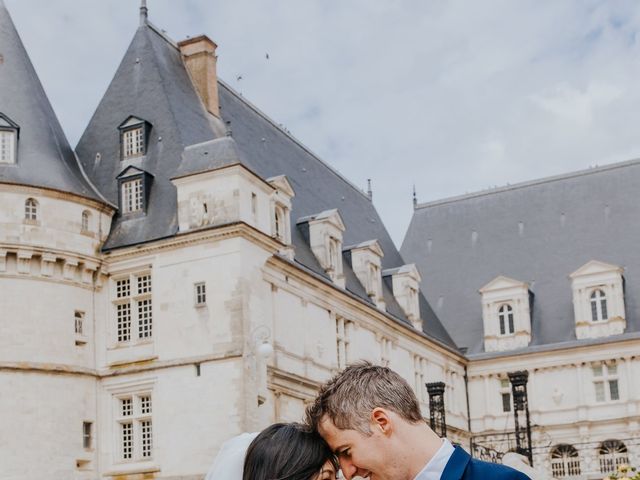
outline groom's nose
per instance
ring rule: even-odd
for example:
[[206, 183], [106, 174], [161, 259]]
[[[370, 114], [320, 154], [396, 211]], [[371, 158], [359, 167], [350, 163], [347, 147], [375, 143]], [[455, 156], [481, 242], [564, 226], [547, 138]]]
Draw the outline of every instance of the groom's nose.
[[353, 463], [350, 459], [340, 458], [339, 461], [343, 477], [347, 480], [351, 480], [353, 477], [358, 476], [359, 468], [353, 464]]

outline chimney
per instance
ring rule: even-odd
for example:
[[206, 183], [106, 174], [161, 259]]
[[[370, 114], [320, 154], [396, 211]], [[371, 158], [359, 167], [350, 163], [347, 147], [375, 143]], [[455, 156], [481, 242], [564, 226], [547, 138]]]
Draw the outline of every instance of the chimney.
[[197, 37], [184, 40], [178, 43], [183, 59], [192, 81], [206, 108], [209, 112], [218, 117], [220, 116], [216, 67], [217, 59], [215, 52], [217, 45], [205, 35], [201, 35]]

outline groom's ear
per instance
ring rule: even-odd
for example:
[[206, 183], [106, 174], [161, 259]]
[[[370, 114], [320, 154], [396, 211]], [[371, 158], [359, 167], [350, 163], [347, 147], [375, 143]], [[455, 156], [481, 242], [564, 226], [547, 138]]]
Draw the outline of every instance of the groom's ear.
[[389, 414], [385, 409], [380, 407], [377, 407], [372, 410], [371, 415], [372, 430], [375, 431], [377, 430], [386, 435], [390, 433], [392, 428], [392, 423]]

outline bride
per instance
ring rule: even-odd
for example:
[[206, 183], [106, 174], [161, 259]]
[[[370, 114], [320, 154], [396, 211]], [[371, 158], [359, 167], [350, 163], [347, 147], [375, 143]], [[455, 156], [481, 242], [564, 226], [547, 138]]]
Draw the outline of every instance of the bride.
[[328, 446], [316, 432], [303, 425], [295, 423], [278, 423], [270, 426], [258, 434], [242, 434], [226, 442], [221, 449], [206, 477], [205, 480], [336, 480], [337, 462], [335, 457]]

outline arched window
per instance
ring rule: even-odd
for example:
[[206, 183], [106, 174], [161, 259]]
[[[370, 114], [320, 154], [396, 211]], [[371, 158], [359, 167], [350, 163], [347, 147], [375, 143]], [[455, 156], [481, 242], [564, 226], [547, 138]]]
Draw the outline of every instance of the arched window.
[[598, 290], [593, 291], [590, 297], [592, 321], [600, 321], [608, 319], [607, 307], [607, 303], [606, 296], [602, 290], [596, 289]]
[[37, 221], [38, 214], [37, 209], [38, 211], [38, 204], [36, 200], [32, 198], [30, 198], [25, 201], [25, 220], [32, 221]]
[[500, 326], [500, 335], [512, 334], [515, 332], [514, 323], [514, 319], [513, 308], [509, 305], [502, 305], [499, 309], [498, 314]]
[[551, 458], [552, 476], [558, 478], [581, 475], [581, 469], [579, 453], [572, 445], [565, 444], [561, 444], [554, 447], [551, 452]]
[[81, 231], [83, 232], [87, 232], [89, 231], [90, 223], [90, 212], [86, 210], [82, 212], [81, 223]]
[[598, 450], [600, 467], [601, 473], [610, 473], [616, 471], [617, 467], [621, 465], [625, 465], [629, 463], [627, 449], [624, 443], [618, 440], [607, 440], [602, 442]]

